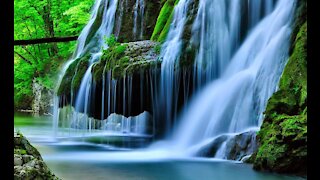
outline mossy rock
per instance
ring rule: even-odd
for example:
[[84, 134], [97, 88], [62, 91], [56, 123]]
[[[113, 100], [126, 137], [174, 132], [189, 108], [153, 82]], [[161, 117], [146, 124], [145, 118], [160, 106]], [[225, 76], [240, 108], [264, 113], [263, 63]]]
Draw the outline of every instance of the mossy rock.
[[303, 176], [306, 176], [307, 168], [306, 164], [307, 162], [307, 23], [306, 16], [302, 15], [305, 11], [306, 6], [305, 1], [300, 0], [296, 17], [303, 18], [295, 21], [294, 29], [298, 28], [298, 31], [294, 30], [292, 34], [294, 41], [292, 41], [292, 51], [280, 80], [279, 86], [279, 90], [272, 95], [268, 102], [263, 123], [260, 130], [257, 135], [259, 146], [258, 151], [254, 153], [249, 161], [254, 163], [254, 169], [272, 171], [283, 173], [290, 173]]
[[85, 57], [79, 61], [78, 65], [77, 63], [77, 68], [76, 68], [74, 76], [71, 84], [73, 85], [71, 87], [75, 93], [79, 88], [81, 84], [82, 79], [89, 66], [89, 57], [87, 56]]
[[[25, 137], [19, 132], [15, 132], [14, 135], [14, 159], [15, 164], [14, 169], [14, 178], [15, 180], [24, 179], [42, 179], [55, 180], [59, 180], [59, 178], [54, 175], [47, 166], [44, 162], [40, 154], [37, 149], [33, 147]], [[20, 162], [16, 164], [16, 159], [20, 160]]]
[[96, 63], [93, 67], [94, 80], [97, 82], [102, 80], [103, 73], [105, 69], [105, 73], [111, 70], [113, 79], [120, 79], [126, 75], [130, 75], [137, 71], [144, 70], [154, 67], [161, 63], [160, 61], [157, 61], [158, 55], [156, 52], [155, 47], [160, 44], [149, 41], [141, 41], [137, 42], [124, 43], [122, 44], [119, 43], [105, 50], [103, 54], [100, 62]]
[[84, 75], [89, 64], [90, 55], [86, 55], [86, 56], [77, 59], [71, 64], [70, 65], [66, 71], [59, 87], [57, 93], [58, 96], [70, 94], [71, 88], [75, 91], [80, 87], [81, 80]]
[[102, 79], [102, 75], [104, 70], [105, 65], [105, 61], [99, 61], [98, 63], [94, 64], [92, 70], [93, 72], [93, 76], [95, 81], [98, 82]]
[[133, 75], [135, 73], [142, 71], [146, 71], [146, 70], [158, 67], [158, 68], [161, 67], [161, 61], [138, 61], [140, 62], [133, 63], [127, 66], [125, 70], [126, 74], [129, 75]]
[[287, 63], [280, 81], [280, 89], [292, 89], [295, 93], [299, 93], [300, 95], [300, 105], [306, 100], [307, 96], [307, 22], [305, 22], [300, 29], [300, 30], [296, 37], [295, 42], [294, 50]]
[[19, 149], [19, 147], [15, 148], [14, 149], [14, 154], [25, 155], [27, 154], [27, 151], [24, 149]]
[[172, 21], [174, 13], [174, 8], [177, 3], [178, 5], [179, 0], [167, 0], [161, 2], [165, 4], [162, 7], [158, 17], [157, 20], [154, 30], [151, 37], [151, 40], [155, 41], [162, 42], [164, 41], [166, 37], [170, 27], [170, 25]]
[[268, 170], [285, 173], [296, 173], [299, 175], [305, 175], [306, 171], [307, 143], [307, 118], [306, 113], [294, 116], [284, 115], [273, 115], [272, 121], [265, 121], [262, 126], [257, 136], [258, 139], [261, 144], [255, 156], [254, 163], [254, 168], [258, 170]]

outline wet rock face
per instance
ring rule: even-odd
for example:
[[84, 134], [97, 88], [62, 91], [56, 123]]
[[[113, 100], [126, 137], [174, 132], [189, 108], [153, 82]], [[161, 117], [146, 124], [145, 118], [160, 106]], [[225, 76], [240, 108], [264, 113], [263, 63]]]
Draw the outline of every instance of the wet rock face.
[[150, 39], [157, 20], [158, 15], [160, 10], [160, 0], [118, 0], [118, 6], [116, 14], [116, 20], [114, 30], [114, 34], [119, 37], [119, 42], [126, 42]]
[[144, 40], [146, 41], [140, 41], [127, 43], [127, 46], [124, 54], [130, 58], [129, 61], [133, 62], [137, 60], [154, 61], [158, 59], [159, 57], [159, 56], [154, 48], [158, 45], [160, 44], [149, 40]]
[[221, 136], [215, 139], [210, 143], [204, 147], [199, 151], [198, 155], [204, 157], [215, 157], [230, 160], [235, 160], [239, 161], [244, 159], [243, 158], [250, 155], [256, 151], [257, 147], [257, 143], [255, 139], [256, 137], [256, 132], [254, 131], [248, 131], [250, 132], [246, 132], [233, 136], [225, 135], [221, 135]]
[[251, 155], [257, 148], [256, 136], [256, 132], [254, 131], [249, 131], [251, 132], [246, 132], [238, 135], [228, 141], [226, 147], [227, 145], [227, 159], [232, 160], [241, 160], [246, 156]]
[[42, 179], [55, 180], [59, 180], [49, 169], [44, 162], [40, 154], [28, 141], [22, 134], [14, 132], [14, 179], [17, 180], [31, 180], [36, 179], [40, 180]]
[[33, 105], [33, 111], [34, 115], [39, 115], [40, 111], [40, 106], [41, 96], [41, 92], [43, 89], [44, 88], [37, 83], [35, 82], [37, 81], [33, 80], [33, 92], [34, 96]]

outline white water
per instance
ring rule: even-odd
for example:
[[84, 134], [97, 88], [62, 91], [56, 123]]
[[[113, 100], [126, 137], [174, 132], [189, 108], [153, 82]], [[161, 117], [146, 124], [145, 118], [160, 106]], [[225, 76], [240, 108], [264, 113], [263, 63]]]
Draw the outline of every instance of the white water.
[[227, 1], [215, 0], [208, 1], [206, 0], [200, 0], [198, 13], [193, 26], [192, 41], [199, 41], [200, 46], [195, 62], [194, 66], [197, 73], [197, 87], [201, 87], [201, 85], [209, 82], [221, 75], [227, 66], [231, 58], [233, 52], [238, 48], [240, 43], [241, 13], [241, 9], [240, 0], [233, 0], [227, 3]]
[[[289, 0], [279, 0], [275, 8], [270, 15], [266, 17], [254, 28], [235, 54], [231, 59], [229, 64], [225, 64], [226, 68], [222, 73], [221, 77], [207, 85], [204, 89], [194, 96], [189, 106], [185, 108], [180, 119], [180, 124], [171, 141], [174, 142], [174, 148], [178, 151], [184, 151], [212, 137], [223, 134], [240, 132], [251, 127], [260, 127], [263, 116], [262, 114], [265, 108], [268, 99], [276, 89], [282, 71], [288, 57], [288, 47], [291, 30], [290, 25], [293, 14], [295, 1]], [[224, 158], [223, 152], [219, 152], [220, 156], [217, 158]]]
[[174, 117], [176, 112], [172, 112], [177, 108], [173, 105], [177, 105], [176, 101], [177, 101], [178, 96], [176, 93], [178, 81], [175, 77], [175, 72], [174, 70], [176, 63], [180, 56], [182, 41], [181, 36], [182, 38], [183, 29], [186, 19], [188, 7], [191, 1], [192, 0], [180, 0], [178, 4], [175, 7], [174, 12], [174, 16], [165, 42], [162, 47], [161, 54], [160, 56], [163, 58], [161, 66], [161, 72], [160, 93], [158, 98], [160, 102], [160, 108], [164, 110], [164, 112], [159, 112], [165, 114], [164, 118], [166, 119], [166, 130], [171, 130], [171, 123], [172, 113]]
[[[114, 27], [115, 15], [117, 8], [118, 0], [97, 0], [94, 5], [91, 17], [89, 23], [85, 26], [77, 40], [77, 48], [71, 60], [68, 61], [62, 70], [60, 79], [57, 88], [59, 86], [63, 77], [65, 73], [68, 68], [74, 61], [83, 56], [87, 53], [91, 53], [91, 57], [89, 61], [89, 67], [86, 72], [84, 78], [82, 79], [78, 95], [75, 100], [76, 100], [75, 106], [77, 110], [84, 109], [85, 112], [88, 113], [89, 105], [91, 99], [89, 94], [95, 93], [92, 88], [92, 76], [91, 69], [95, 62], [99, 61], [102, 54], [101, 52], [103, 48], [107, 48], [107, 45], [105, 43], [105, 38], [110, 36], [112, 32]], [[59, 102], [59, 98], [55, 98], [54, 118], [54, 134], [57, 134], [59, 118], [60, 118], [60, 110], [58, 107]], [[71, 118], [73, 122], [78, 117], [76, 112], [70, 112], [74, 117]], [[72, 99], [74, 93], [71, 88], [71, 93]], [[92, 124], [90, 122], [89, 126]], [[88, 35], [91, 34], [91, 37]], [[98, 25], [98, 27], [94, 27]]]
[[[246, 130], [260, 127], [266, 103], [268, 99], [276, 89], [280, 76], [287, 59], [289, 38], [291, 31], [290, 26], [295, 0], [279, 0], [275, 6], [269, 1], [250, 2], [249, 9], [250, 19], [248, 20], [250, 29], [244, 42], [240, 42], [241, 18], [240, 0], [227, 1], [215, 0], [200, 0], [198, 13], [193, 26], [193, 34], [192, 41], [199, 40], [199, 50], [196, 57], [195, 66], [197, 81], [198, 92], [193, 96], [190, 103], [185, 107], [178, 120], [179, 124], [170, 139], [170, 143], [161, 143], [150, 148], [152, 151], [160, 147], [160, 151], [172, 151], [171, 155], [179, 153], [179, 155], [193, 156], [201, 147], [211, 141], [213, 137], [217, 137], [223, 134], [237, 134]], [[181, 52], [182, 36], [187, 16], [188, 7], [193, 0], [180, 0], [175, 8], [173, 20], [166, 40], [161, 51], [162, 62], [159, 94], [152, 94], [155, 111], [159, 106], [162, 110], [154, 113], [164, 114], [166, 129], [172, 129], [171, 119], [176, 117], [177, 101], [179, 89], [179, 79], [175, 78], [175, 72]], [[93, 23], [91, 19], [84, 31], [83, 39], [79, 39], [79, 43], [76, 58], [88, 50], [92, 51], [92, 60], [88, 69], [82, 80], [76, 101], [76, 109], [83, 109], [87, 113], [91, 93], [96, 93], [91, 89], [92, 83], [91, 69], [95, 61], [99, 60], [101, 50], [104, 45], [101, 39], [112, 32], [117, 0], [104, 1], [113, 4], [104, 10], [102, 25], [108, 29], [99, 28], [93, 41], [88, 43], [88, 47], [82, 47]], [[121, 82], [111, 79], [111, 72], [107, 72], [107, 77], [103, 77], [102, 105], [104, 114], [105, 96], [107, 96], [108, 115], [116, 111], [117, 83], [129, 84], [128, 89], [123, 90], [123, 105], [130, 103], [132, 81], [127, 77]], [[105, 117], [109, 120], [105, 121], [102, 114], [102, 129], [121, 132], [145, 133], [146, 120], [134, 120], [130, 117], [113, 120], [113, 116]], [[84, 115], [85, 119], [82, 127], [92, 131], [92, 119]], [[225, 158], [225, 145], [218, 150], [217, 158]], [[73, 122], [79, 122], [79, 113], [73, 112]], [[130, 107], [123, 106], [123, 112], [130, 111]], [[264, 10], [255, 7], [264, 3]], [[98, 11], [99, 6], [95, 5], [94, 11]], [[92, 18], [96, 18], [97, 12], [94, 12]], [[58, 125], [56, 120], [54, 127], [56, 130]], [[264, 18], [260, 17], [264, 11]], [[98, 4], [103, 2], [98, 0]], [[59, 110], [56, 116], [59, 116]]]
[[144, 17], [144, 12], [145, 4], [144, 0], [136, 0], [136, 2], [134, 8], [134, 18], [133, 16], [134, 21], [133, 32], [134, 38], [135, 40], [139, 39], [141, 40], [143, 39], [143, 35]]

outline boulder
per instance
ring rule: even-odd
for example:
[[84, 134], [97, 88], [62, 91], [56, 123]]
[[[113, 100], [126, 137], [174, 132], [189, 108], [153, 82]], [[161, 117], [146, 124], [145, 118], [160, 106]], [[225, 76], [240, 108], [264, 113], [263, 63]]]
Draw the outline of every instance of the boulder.
[[14, 179], [17, 180], [32, 180], [36, 179], [40, 180], [44, 179], [51, 180], [59, 180], [59, 178], [54, 175], [47, 166], [42, 159], [40, 154], [29, 142], [21, 133], [14, 132]]

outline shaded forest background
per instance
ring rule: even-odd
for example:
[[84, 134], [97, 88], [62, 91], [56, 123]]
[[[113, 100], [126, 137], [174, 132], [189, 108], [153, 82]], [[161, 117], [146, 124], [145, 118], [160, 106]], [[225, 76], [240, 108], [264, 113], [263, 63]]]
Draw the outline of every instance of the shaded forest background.
[[[65, 37], [78, 36], [90, 17], [90, 11], [94, 1], [90, 0], [23, 0], [25, 1], [14, 0], [14, 40], [24, 40], [48, 38], [59, 37]], [[75, 48], [76, 41], [72, 41], [68, 42], [59, 42], [14, 46], [14, 107], [17, 109], [30, 109], [33, 94], [32, 85], [33, 81], [35, 81], [44, 87], [49, 89], [53, 89], [58, 76], [58, 72], [61, 68], [62, 64], [70, 58]]]

